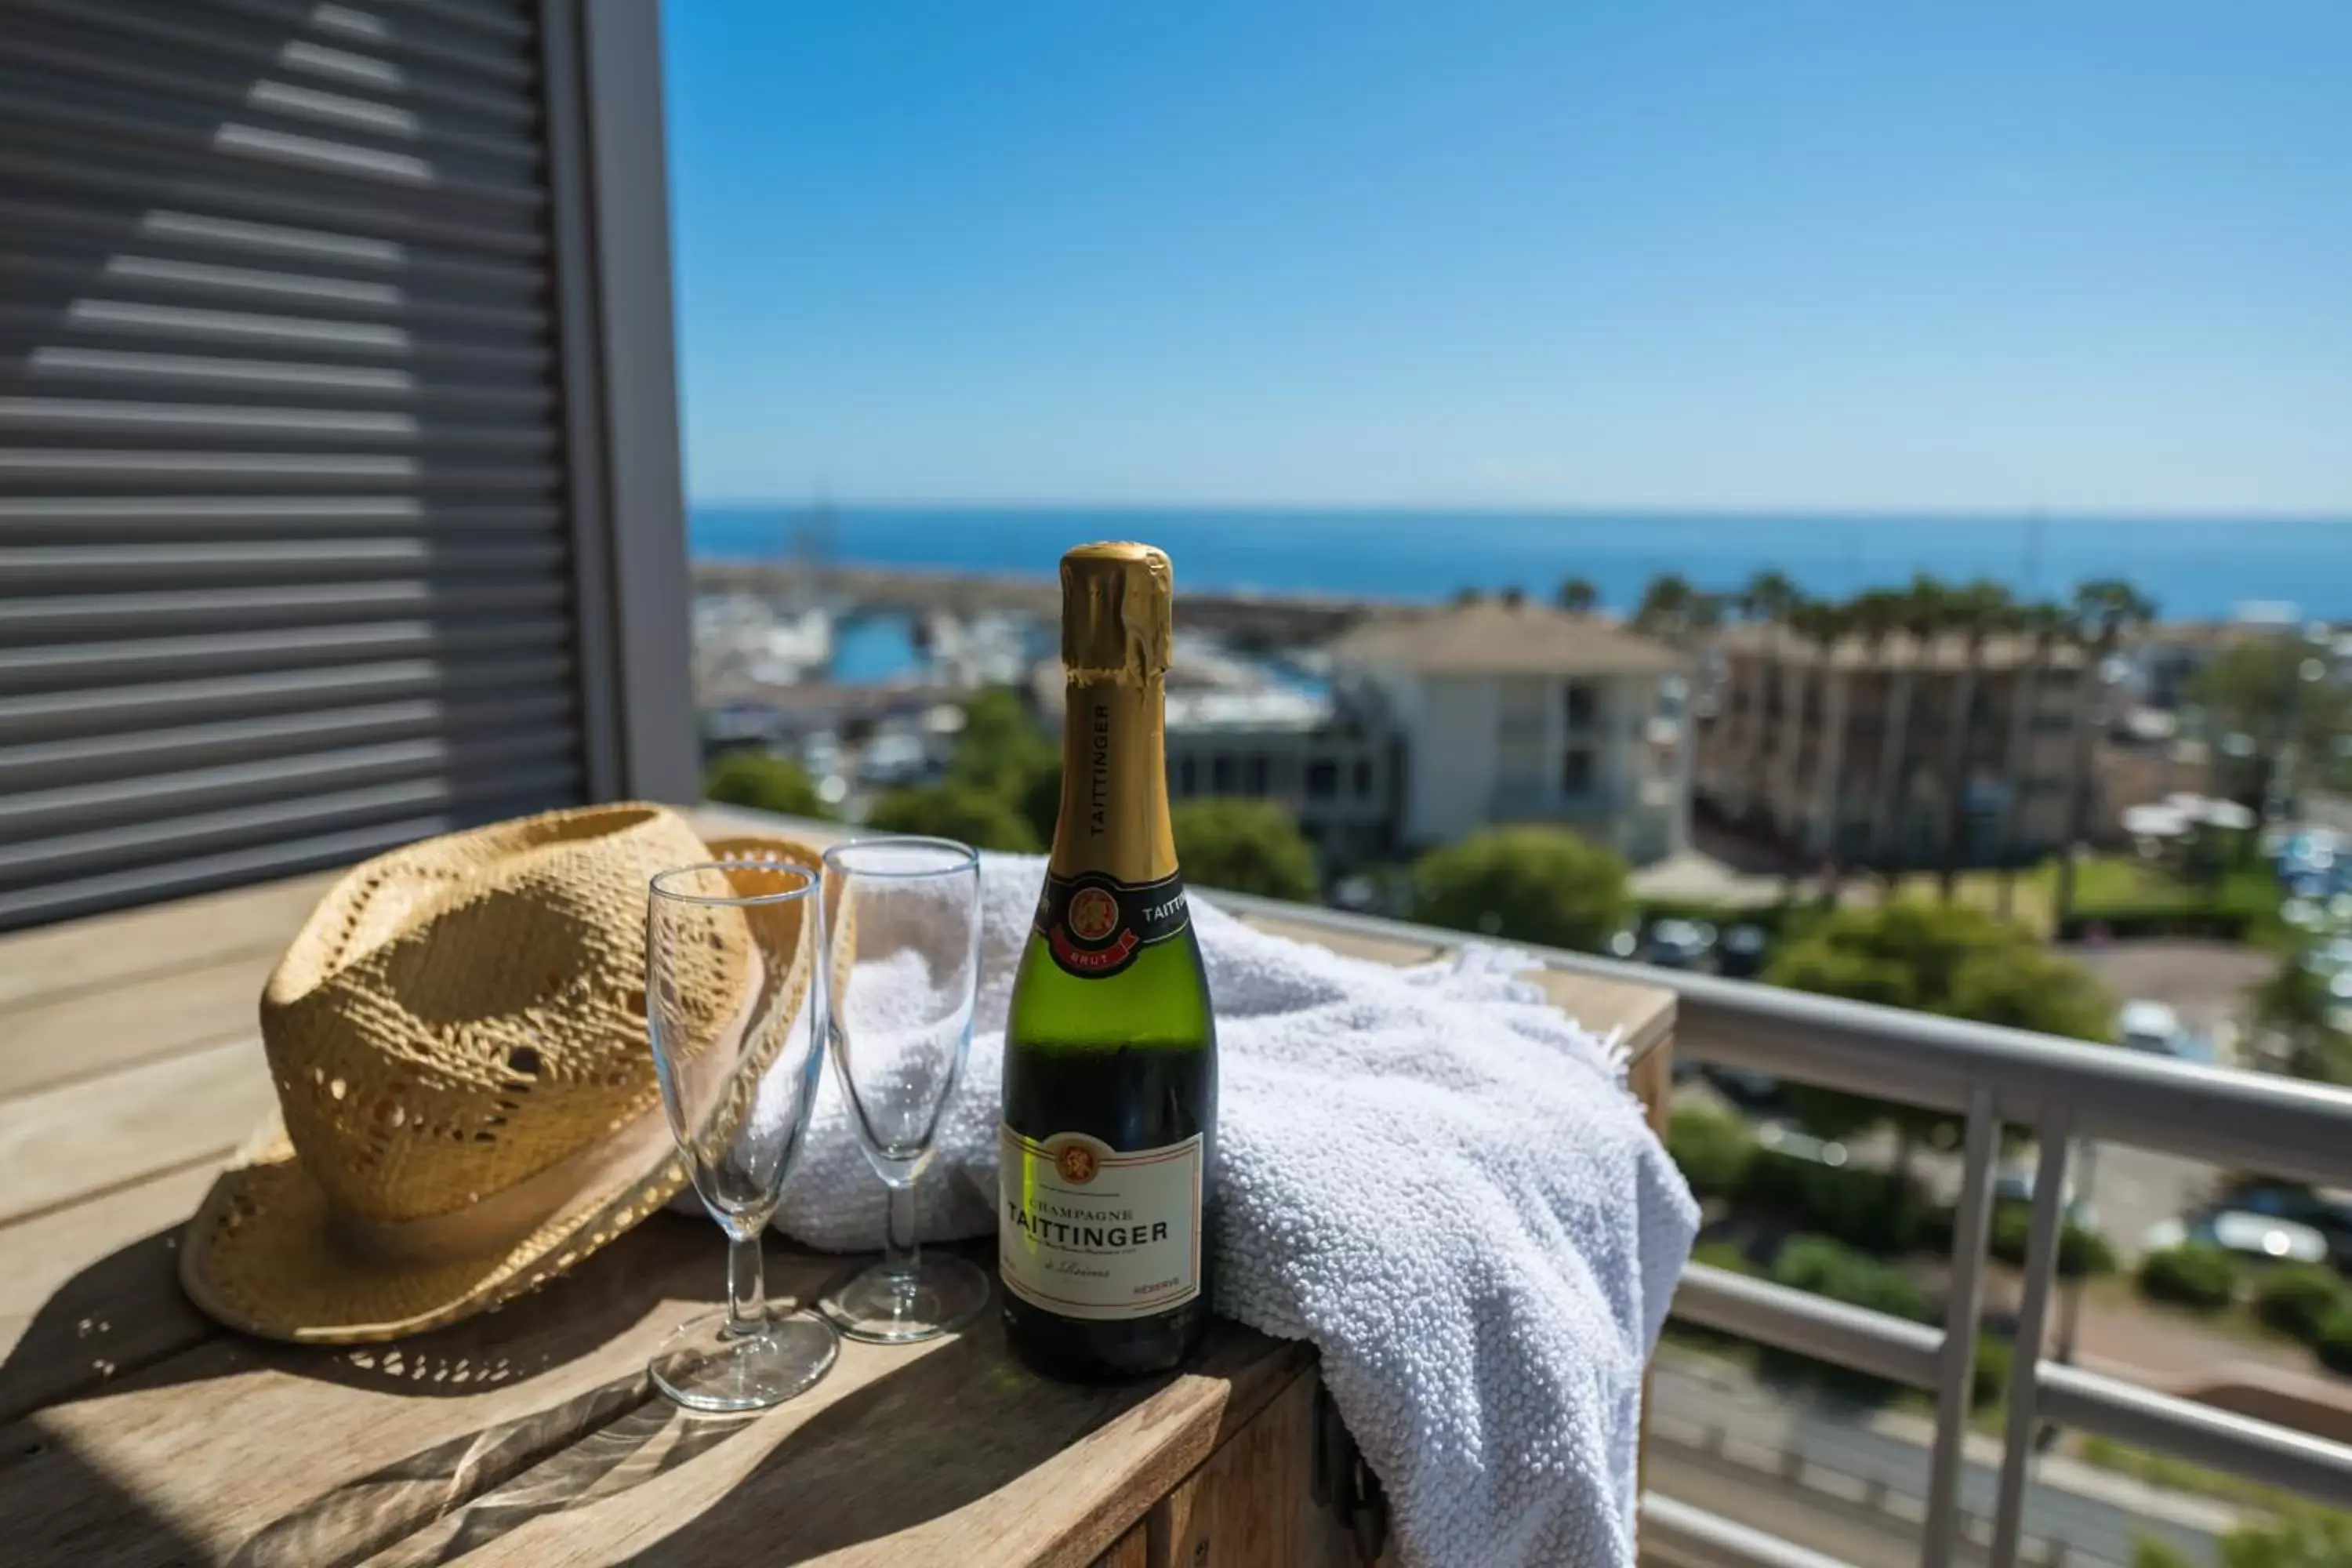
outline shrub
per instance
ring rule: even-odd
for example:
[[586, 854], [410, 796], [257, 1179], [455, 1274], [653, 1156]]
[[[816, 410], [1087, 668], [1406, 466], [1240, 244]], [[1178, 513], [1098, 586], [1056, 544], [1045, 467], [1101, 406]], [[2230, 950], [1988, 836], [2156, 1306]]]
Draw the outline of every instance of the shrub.
[[1683, 1106], [1674, 1111], [1667, 1141], [1669, 1152], [1695, 1193], [1701, 1197], [1726, 1197], [1738, 1193], [1745, 1184], [1756, 1149], [1753, 1136], [1746, 1123], [1735, 1115], [1702, 1106]]
[[2351, 1305], [2343, 1282], [2334, 1270], [2325, 1265], [2288, 1263], [2269, 1269], [2256, 1280], [2252, 1298], [2255, 1313], [2262, 1321], [2307, 1343], [2315, 1343], [2326, 1323]]
[[2132, 1568], [2195, 1568], [2195, 1561], [2182, 1549], [2170, 1542], [2157, 1537], [2139, 1535], [2134, 1538]]
[[[2115, 1252], [2100, 1232], [2070, 1220], [2063, 1224], [2059, 1245], [2058, 1271], [2061, 1277], [2073, 1278], [2110, 1271], [2116, 1267]], [[2032, 1220], [2030, 1205], [2013, 1202], [1996, 1205], [1989, 1249], [1993, 1257], [2018, 1267], [2024, 1265], [2029, 1247]]]
[[1427, 924], [1562, 948], [1596, 952], [1622, 923], [1629, 906], [1624, 862], [1612, 851], [1562, 829], [1537, 825], [1490, 828], [1423, 856], [1414, 866], [1413, 917]]
[[1907, 1252], [1919, 1243], [1927, 1212], [1914, 1184], [1896, 1173], [1852, 1166], [1834, 1167], [1769, 1150], [1759, 1149], [1749, 1160], [1742, 1198], [1779, 1214], [1796, 1226], [1866, 1252], [1885, 1256]]
[[2320, 1362], [2330, 1370], [2347, 1375], [2352, 1375], [2352, 1308], [2345, 1308], [2332, 1314], [2322, 1326], [2314, 1347]]
[[1971, 1390], [1973, 1408], [1987, 1409], [1999, 1405], [2005, 1399], [2014, 1360], [2013, 1345], [2010, 1340], [1979, 1331], [1972, 1369]]
[[2139, 1291], [2153, 1300], [2164, 1301], [2210, 1312], [2226, 1308], [2235, 1296], [2238, 1281], [2238, 1266], [2231, 1255], [2220, 1247], [2201, 1243], [2187, 1243], [2149, 1252], [2142, 1260], [2138, 1276]]
[[[1775, 1259], [1769, 1275], [1776, 1283], [1914, 1321], [1929, 1321], [1928, 1303], [1920, 1289], [1903, 1270], [1860, 1255], [1825, 1236], [1792, 1237]], [[1766, 1346], [1759, 1354], [1759, 1368], [1766, 1376], [1784, 1382], [1813, 1381], [1826, 1392], [1860, 1403], [1881, 1403], [1897, 1392], [1895, 1384], [1791, 1352]]]
[[1172, 829], [1180, 860], [1189, 885], [1298, 901], [1315, 901], [1319, 886], [1314, 852], [1290, 812], [1273, 801], [1235, 797], [1210, 797], [1181, 802], [1172, 812]]
[[710, 763], [704, 779], [703, 793], [709, 800], [805, 818], [830, 819], [835, 814], [817, 794], [816, 786], [800, 763], [751, 749], [737, 749], [722, 753]]
[[2221, 1539], [2220, 1555], [2222, 1568], [2337, 1568], [2352, 1560], [2352, 1513], [2292, 1502], [2269, 1518], [2239, 1524]]
[[924, 787], [893, 791], [876, 804], [866, 824], [877, 831], [943, 837], [993, 850], [1035, 852], [1045, 847], [1029, 823], [1003, 796], [950, 781]]

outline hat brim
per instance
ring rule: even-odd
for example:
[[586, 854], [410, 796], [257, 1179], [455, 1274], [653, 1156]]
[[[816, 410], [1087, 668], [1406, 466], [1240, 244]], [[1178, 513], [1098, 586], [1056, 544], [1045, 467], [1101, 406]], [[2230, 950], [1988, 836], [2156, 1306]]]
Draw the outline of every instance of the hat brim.
[[521, 1295], [555, 1278], [645, 1219], [685, 1188], [685, 1173], [674, 1153], [650, 1170], [618, 1171], [591, 1184], [519, 1239], [501, 1247], [425, 1262], [371, 1257], [344, 1244], [323, 1193], [282, 1138], [217, 1178], [185, 1232], [179, 1257], [183, 1286], [200, 1310], [227, 1326], [265, 1338], [296, 1342], [359, 1343], [387, 1340], [445, 1326]]
[[[381, 1342], [447, 1326], [516, 1298], [554, 1279], [655, 1213], [688, 1187], [687, 1174], [663, 1127], [658, 1137], [637, 1140], [652, 1152], [633, 1152], [581, 1184], [559, 1207], [518, 1237], [428, 1260], [377, 1255], [348, 1244], [322, 1189], [306, 1171], [274, 1115], [215, 1181], [184, 1232], [178, 1264], [183, 1288], [200, 1310], [225, 1325], [259, 1337], [297, 1343], [351, 1344]], [[810, 847], [787, 839], [730, 836], [708, 844], [714, 859], [783, 859], [815, 870], [821, 858]]]

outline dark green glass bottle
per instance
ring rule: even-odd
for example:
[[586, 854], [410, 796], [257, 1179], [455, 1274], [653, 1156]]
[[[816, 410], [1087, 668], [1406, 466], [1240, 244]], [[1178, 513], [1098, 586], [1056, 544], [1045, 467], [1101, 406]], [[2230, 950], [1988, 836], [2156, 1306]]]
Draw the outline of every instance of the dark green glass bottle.
[[1163, 727], [1172, 582], [1168, 557], [1148, 545], [1111, 543], [1079, 546], [1063, 558], [1063, 654], [1067, 683], [1061, 806], [1044, 893], [1012, 995], [1003, 1061], [999, 1228], [1006, 1332], [1014, 1352], [1041, 1373], [1080, 1382], [1140, 1376], [1177, 1366], [1199, 1346], [1209, 1324], [1211, 1294], [1206, 1232], [1215, 1167], [1216, 1047], [1208, 988], [1177, 868], [1167, 800]]

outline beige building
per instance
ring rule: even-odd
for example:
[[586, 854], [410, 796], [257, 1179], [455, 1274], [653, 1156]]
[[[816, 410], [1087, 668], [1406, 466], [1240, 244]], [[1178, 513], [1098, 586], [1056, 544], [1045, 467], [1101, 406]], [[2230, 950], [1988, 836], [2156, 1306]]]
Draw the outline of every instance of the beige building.
[[1709, 655], [1710, 688], [1698, 730], [1694, 792], [1703, 810], [1794, 853], [1863, 864], [1933, 864], [1939, 860], [1956, 790], [1963, 804], [1959, 860], [1969, 866], [2036, 858], [2057, 849], [2066, 839], [2068, 783], [2088, 684], [2080, 650], [2012, 637], [1989, 637], [1973, 659], [1962, 637], [1846, 638], [1825, 649], [1782, 626], [1735, 626], [1719, 637]]
[[1638, 865], [1674, 853], [1687, 843], [1690, 754], [1680, 731], [1688, 662], [1682, 654], [1601, 618], [1527, 603], [1488, 600], [1419, 616], [1378, 622], [1353, 631], [1332, 647], [1335, 689], [1377, 700], [1402, 738], [1397, 810], [1397, 842], [1406, 848], [1454, 841], [1489, 823], [1558, 822], [1613, 848]]

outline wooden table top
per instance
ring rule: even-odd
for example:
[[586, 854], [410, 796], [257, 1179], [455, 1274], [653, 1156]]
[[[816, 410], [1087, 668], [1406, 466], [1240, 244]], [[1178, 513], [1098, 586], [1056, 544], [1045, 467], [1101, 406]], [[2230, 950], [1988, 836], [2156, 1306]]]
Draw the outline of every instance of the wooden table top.
[[[962, 1334], [916, 1347], [845, 1343], [836, 1368], [809, 1394], [751, 1420], [689, 1418], [648, 1388], [642, 1363], [677, 1321], [719, 1300], [724, 1253], [714, 1226], [660, 1215], [540, 1293], [443, 1331], [393, 1345], [339, 1351], [265, 1344], [214, 1327], [184, 1300], [173, 1268], [177, 1231], [218, 1168], [271, 1107], [254, 1008], [267, 970], [330, 879], [320, 875], [0, 937], [0, 1542], [11, 1564], [737, 1564], [753, 1546], [763, 1563], [1093, 1563], [1166, 1491], [1310, 1364], [1312, 1351], [1223, 1324], [1197, 1370], [1125, 1389], [1076, 1389], [1032, 1377], [1008, 1358], [992, 1312]], [[1639, 1058], [1671, 1032], [1671, 993], [1588, 977], [1545, 974], [1550, 995], [1591, 1027], [1621, 1027]], [[771, 1294], [807, 1297], [845, 1261], [772, 1245]], [[1433, 957], [1421, 944], [1286, 931], [1388, 963]]]

